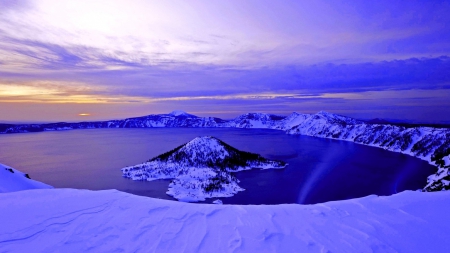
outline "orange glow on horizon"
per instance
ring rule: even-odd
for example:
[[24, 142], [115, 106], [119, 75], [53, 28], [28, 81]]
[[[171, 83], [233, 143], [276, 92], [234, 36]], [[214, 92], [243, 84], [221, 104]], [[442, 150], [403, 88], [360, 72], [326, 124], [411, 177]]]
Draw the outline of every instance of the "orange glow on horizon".
[[82, 113], [78, 114], [78, 116], [89, 116], [92, 114], [88, 113]]

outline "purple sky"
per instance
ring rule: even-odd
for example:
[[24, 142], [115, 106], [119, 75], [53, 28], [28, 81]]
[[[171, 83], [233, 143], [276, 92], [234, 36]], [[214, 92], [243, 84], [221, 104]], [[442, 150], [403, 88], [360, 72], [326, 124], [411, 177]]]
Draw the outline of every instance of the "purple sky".
[[377, 118], [398, 119], [431, 123], [450, 122], [450, 3], [446, 1], [279, 1], [252, 0], [204, 1], [165, 0], [157, 1], [72, 1], [52, 0], [28, 1], [0, 0], [0, 121], [76, 121], [120, 118], [167, 112], [178, 109], [202, 116], [214, 116], [229, 118], [248, 112], [264, 112], [286, 115], [294, 111], [312, 113], [323, 110], [360, 118]]

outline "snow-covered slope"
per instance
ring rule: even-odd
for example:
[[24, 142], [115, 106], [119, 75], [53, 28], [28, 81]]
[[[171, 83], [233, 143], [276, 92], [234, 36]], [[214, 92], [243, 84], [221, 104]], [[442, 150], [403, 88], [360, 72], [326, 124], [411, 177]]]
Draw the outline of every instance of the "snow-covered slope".
[[287, 130], [302, 123], [307, 119], [311, 117], [311, 114], [302, 114], [295, 112], [294, 112], [282, 120], [278, 122], [278, 124], [271, 128], [275, 129], [282, 130]]
[[171, 111], [173, 112], [169, 113], [169, 115], [178, 116], [193, 117], [197, 117], [197, 116], [190, 114], [186, 113], [185, 111], [179, 110], [174, 110], [176, 111]]
[[369, 196], [364, 198], [310, 205], [264, 205], [256, 206], [192, 204], [137, 196], [113, 190], [101, 191], [93, 191], [69, 189], [56, 189], [51, 191], [37, 190], [0, 194], [0, 252], [219, 252], [419, 252], [450, 252], [450, 235], [448, 231], [450, 220], [445, 218], [450, 212], [450, 192], [423, 193], [419, 192], [406, 192], [386, 197]]
[[0, 163], [0, 193], [19, 191], [33, 189], [48, 189], [53, 187], [45, 184], [41, 182], [30, 179], [28, 175], [10, 167]]
[[285, 117], [271, 114], [259, 113], [248, 113], [240, 116], [228, 122], [227, 126], [229, 127], [244, 128], [276, 128]]
[[145, 180], [150, 181], [160, 179], [174, 179], [170, 184], [167, 194], [181, 201], [202, 201], [206, 198], [219, 197], [229, 197], [244, 189], [238, 186], [238, 180], [230, 173], [233, 172], [255, 168], [267, 169], [268, 168], [284, 168], [286, 164], [280, 161], [270, 161], [256, 154], [240, 151], [230, 146], [217, 138], [207, 136], [205, 137], [198, 137], [185, 144], [152, 159], [145, 163], [133, 166], [122, 168], [123, 176], [135, 180]]

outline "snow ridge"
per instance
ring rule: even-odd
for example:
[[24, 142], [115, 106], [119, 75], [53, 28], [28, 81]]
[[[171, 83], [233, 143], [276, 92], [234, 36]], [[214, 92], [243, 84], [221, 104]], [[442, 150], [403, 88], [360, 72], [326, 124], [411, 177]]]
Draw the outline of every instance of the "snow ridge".
[[172, 115], [176, 117], [178, 116], [193, 117], [197, 117], [197, 116], [190, 114], [186, 113], [185, 111], [179, 110], [174, 110], [176, 111], [172, 111], [172, 112], [168, 114], [171, 115]]
[[0, 193], [12, 192], [17, 191], [35, 189], [48, 189], [53, 187], [37, 181], [30, 179], [29, 175], [3, 164], [0, 164]]
[[196, 138], [187, 143], [161, 155], [151, 159], [147, 162], [133, 166], [122, 168], [123, 176], [135, 180], [143, 180], [150, 181], [160, 179], [173, 179], [169, 186], [167, 194], [181, 201], [189, 202], [202, 201], [206, 198], [219, 197], [229, 197], [244, 189], [238, 186], [239, 180], [231, 173], [237, 171], [248, 170], [254, 168], [268, 169], [269, 168], [284, 168], [286, 163], [279, 161], [271, 161], [264, 158], [259, 155], [238, 150], [218, 139], [210, 136]]
[[276, 127], [282, 120], [286, 118], [287, 117], [270, 114], [260, 113], [248, 113], [243, 115], [242, 115], [234, 119], [228, 123], [230, 127], [245, 128], [276, 128]]

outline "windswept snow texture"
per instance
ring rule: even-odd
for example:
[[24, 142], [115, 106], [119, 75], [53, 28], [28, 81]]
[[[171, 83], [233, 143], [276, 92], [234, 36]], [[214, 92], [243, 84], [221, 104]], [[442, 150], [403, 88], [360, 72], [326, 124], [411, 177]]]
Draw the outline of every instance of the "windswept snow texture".
[[0, 193], [19, 191], [33, 189], [48, 189], [53, 187], [45, 184], [41, 182], [30, 179], [28, 175], [10, 167], [0, 163]]
[[294, 112], [287, 117], [261, 113], [248, 113], [231, 120], [208, 117], [198, 117], [182, 111], [174, 111], [169, 114], [153, 115], [128, 119], [96, 122], [66, 123], [36, 124], [23, 124], [19, 125], [5, 124], [0, 124], [0, 133], [14, 133], [59, 130], [90, 128], [140, 128], [163, 127], [218, 127], [253, 128], [263, 128], [283, 130], [290, 134], [297, 134], [350, 141], [361, 144], [383, 148], [387, 150], [407, 154], [425, 160], [438, 167], [438, 172], [428, 178], [428, 183], [425, 187], [424, 191], [450, 190], [450, 129], [446, 128], [422, 127], [413, 126], [409, 127], [397, 125], [372, 123], [321, 111], [316, 114], [302, 114]]
[[284, 168], [286, 163], [279, 161], [270, 161], [256, 154], [240, 151], [230, 146], [217, 138], [211, 137], [197, 137], [191, 141], [173, 150], [156, 157], [143, 164], [122, 168], [123, 176], [135, 180], [145, 180], [150, 181], [160, 179], [173, 179], [169, 186], [167, 194], [181, 201], [189, 202], [202, 201], [206, 198], [221, 197], [229, 197], [244, 189], [237, 184], [240, 181], [231, 173], [237, 171], [248, 170], [254, 168], [268, 169], [269, 168]]
[[408, 191], [386, 197], [369, 196], [363, 198], [312, 205], [299, 205], [295, 204], [247, 206], [232, 205], [191, 204], [136, 196], [114, 190], [98, 191], [68, 189], [38, 190], [0, 194], [0, 252], [266, 252], [450, 252], [450, 235], [448, 231], [450, 220], [445, 218], [450, 212], [450, 192], [421, 193]]

